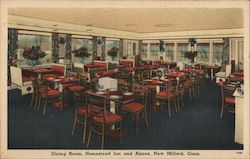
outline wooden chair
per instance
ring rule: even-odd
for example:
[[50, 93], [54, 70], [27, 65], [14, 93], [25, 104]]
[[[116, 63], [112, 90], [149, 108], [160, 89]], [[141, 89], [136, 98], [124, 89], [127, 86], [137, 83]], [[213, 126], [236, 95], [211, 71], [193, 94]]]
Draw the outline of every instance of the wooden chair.
[[39, 87], [37, 79], [38, 81], [37, 76], [38, 75], [32, 75], [31, 77], [32, 85], [33, 89], [31, 102], [30, 105], [32, 108], [32, 105], [35, 110], [36, 108], [38, 103], [39, 93]]
[[45, 116], [45, 113], [48, 101], [49, 102], [54, 102], [59, 101], [61, 108], [62, 111], [62, 97], [61, 93], [57, 90], [49, 89], [48, 88], [45, 84], [46, 83], [42, 84], [44, 83], [40, 81], [39, 88], [39, 103], [37, 109], [39, 110], [41, 103], [44, 103], [44, 108], [43, 113]]
[[[89, 123], [89, 110], [90, 110], [87, 104], [87, 98], [85, 92], [76, 92], [74, 93], [75, 105], [76, 103], [74, 114], [73, 125], [71, 133], [71, 136], [73, 136], [75, 131], [76, 124], [79, 124], [83, 125], [83, 143], [85, 142], [86, 138], [87, 127]], [[84, 99], [86, 100], [83, 100]]]
[[176, 113], [178, 110], [178, 108], [176, 102], [175, 93], [177, 85], [176, 86], [175, 82], [169, 81], [166, 88], [165, 89], [165, 90], [160, 92], [156, 94], [155, 102], [154, 103], [156, 108], [162, 106], [164, 107], [167, 103], [168, 113], [169, 117], [171, 117], [171, 106], [172, 104], [175, 108]]
[[236, 87], [235, 85], [232, 85], [224, 83], [220, 83], [221, 91], [221, 98], [222, 96], [221, 102], [221, 106], [220, 119], [222, 119], [223, 113], [225, 108], [228, 112], [234, 113], [235, 111], [235, 99], [233, 95], [234, 91], [235, 91]]
[[141, 98], [139, 99], [143, 102], [139, 102], [135, 101], [122, 105], [121, 108], [122, 111], [125, 112], [131, 113], [133, 116], [133, 117], [135, 124], [135, 133], [137, 136], [139, 132], [138, 123], [141, 119], [143, 119], [145, 120], [145, 124], [147, 128], [149, 127], [147, 115], [147, 104], [148, 90], [142, 87], [143, 88], [136, 88], [135, 91], [135, 95], [137, 95]]
[[[108, 136], [113, 135], [117, 133], [119, 133], [120, 142], [121, 142], [122, 134], [122, 116], [121, 116], [118, 114], [111, 113], [111, 112], [107, 110], [107, 105], [110, 101], [103, 98], [99, 96], [92, 94], [88, 94], [88, 100], [87, 98], [89, 108], [90, 116], [90, 124], [89, 135], [87, 145], [87, 147], [89, 147], [91, 138], [92, 137], [92, 133], [94, 133], [101, 136], [101, 147], [103, 150], [105, 143], [105, 137]], [[112, 129], [112, 125], [113, 127], [115, 129]]]

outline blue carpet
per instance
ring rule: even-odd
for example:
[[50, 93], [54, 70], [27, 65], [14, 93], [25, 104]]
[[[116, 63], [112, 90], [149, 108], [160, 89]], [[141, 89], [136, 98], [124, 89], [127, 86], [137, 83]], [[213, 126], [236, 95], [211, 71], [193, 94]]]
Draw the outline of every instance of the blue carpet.
[[[176, 113], [173, 109], [171, 118], [168, 117], [167, 110], [159, 110], [155, 112], [152, 109], [148, 110], [149, 128], [145, 128], [145, 124], [140, 121], [139, 136], [134, 135], [133, 123], [130, 115], [126, 115], [123, 120], [123, 125], [124, 137], [121, 144], [115, 139], [107, 138], [105, 145], [106, 149], [161, 149], [196, 150], [239, 150], [243, 149], [243, 145], [238, 144], [234, 142], [234, 125], [235, 120], [234, 114], [225, 112], [222, 120], [219, 119], [220, 107], [220, 93], [219, 88], [213, 81], [208, 81], [208, 87], [200, 92], [202, 94], [190, 102], [186, 95], [184, 107], [181, 107], [181, 111]], [[82, 142], [82, 127], [78, 124], [74, 136], [70, 136], [73, 119], [73, 107], [68, 107], [62, 113], [59, 109], [52, 108], [49, 104], [46, 115], [42, 115], [42, 111], [34, 111], [30, 106], [31, 95], [21, 96], [20, 90], [10, 90], [8, 93], [8, 149], [84, 149], [87, 147]], [[90, 149], [96, 149], [100, 148], [100, 137], [93, 134]]]

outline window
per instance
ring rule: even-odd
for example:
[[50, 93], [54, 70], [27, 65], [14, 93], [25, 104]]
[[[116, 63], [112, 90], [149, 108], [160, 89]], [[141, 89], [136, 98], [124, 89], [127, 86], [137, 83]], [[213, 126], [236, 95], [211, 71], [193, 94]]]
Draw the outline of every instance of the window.
[[38, 64], [42, 64], [51, 63], [52, 44], [52, 40], [51, 36], [42, 35], [38, 35], [26, 34], [19, 33], [18, 36], [18, 46], [17, 55], [18, 61], [17, 65], [20, 66], [27, 66], [27, 60], [24, 59], [22, 54], [23, 52], [23, 48], [27, 47], [30, 48], [33, 46], [40, 46], [41, 50], [45, 52], [47, 54], [44, 58], [40, 59]]
[[157, 43], [151, 43], [150, 46], [151, 58], [152, 60], [157, 59], [158, 59], [158, 55], [160, 51], [159, 48], [159, 44]]
[[166, 60], [172, 61], [173, 59], [174, 61], [174, 43], [166, 43], [165, 46], [165, 56]]
[[203, 63], [208, 63], [209, 61], [210, 50], [210, 46], [209, 43], [197, 43], [197, 51], [196, 62]]
[[217, 65], [221, 65], [222, 61], [223, 47], [223, 43], [221, 42], [213, 42], [213, 55], [214, 59], [213, 57], [213, 63]]
[[[106, 61], [111, 61], [112, 59], [112, 57], [107, 54], [110, 49], [114, 47], [119, 48], [119, 42], [121, 41], [117, 40], [107, 40], [106, 43], [105, 58]], [[118, 61], [121, 57], [122, 59], [122, 56], [119, 50], [118, 53], [117, 57], [114, 58], [114, 61]]]
[[133, 54], [133, 50], [134, 52], [133, 47], [133, 42], [127, 42], [127, 57], [128, 59], [132, 59], [134, 55]]
[[143, 43], [141, 47], [142, 51], [141, 49], [141, 56], [143, 59], [147, 58], [147, 44], [145, 43]]
[[93, 53], [92, 49], [93, 45], [92, 44], [92, 39], [88, 39], [76, 38], [72, 38], [72, 51], [77, 49], [81, 47], [86, 47], [88, 51], [88, 52], [90, 55], [89, 57], [85, 57], [84, 59], [79, 57], [75, 57], [73, 53], [72, 56], [72, 63], [91, 63], [93, 57]]
[[188, 43], [177, 43], [177, 57], [178, 61], [184, 61], [185, 59], [185, 55], [184, 57], [185, 52], [189, 51], [188, 50], [189, 43], [188, 45]]

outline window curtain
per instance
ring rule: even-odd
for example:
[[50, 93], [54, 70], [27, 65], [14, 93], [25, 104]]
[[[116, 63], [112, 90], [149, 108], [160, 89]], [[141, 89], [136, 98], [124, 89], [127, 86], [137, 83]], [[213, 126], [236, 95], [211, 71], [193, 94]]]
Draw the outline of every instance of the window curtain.
[[[93, 47], [92, 45], [93, 53], [92, 60], [97, 59], [97, 55], [98, 57], [97, 53], [98, 41], [97, 36], [93, 36], [93, 42], [92, 43]], [[100, 44], [98, 45], [103, 45], [101, 44]]]
[[224, 65], [229, 64], [229, 38], [223, 38], [223, 45], [222, 60], [222, 66], [226, 66]]
[[18, 33], [17, 29], [8, 29], [8, 66], [16, 66], [17, 64], [17, 57], [18, 41]]
[[10, 66], [17, 66], [17, 57], [18, 41], [18, 33], [17, 29], [8, 29], [8, 86], [12, 85], [11, 84], [10, 70]]
[[70, 34], [66, 34], [66, 38], [65, 53], [65, 59], [67, 59], [68, 63], [71, 63], [71, 58], [72, 58], [71, 54], [71, 50], [72, 38]]
[[59, 34], [57, 33], [52, 33], [52, 59], [53, 63], [58, 63], [59, 61]]

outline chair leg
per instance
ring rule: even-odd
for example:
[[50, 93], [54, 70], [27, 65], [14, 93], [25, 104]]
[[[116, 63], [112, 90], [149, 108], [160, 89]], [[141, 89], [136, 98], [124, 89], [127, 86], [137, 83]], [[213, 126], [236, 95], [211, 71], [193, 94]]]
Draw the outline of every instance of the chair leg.
[[220, 116], [220, 119], [222, 119], [224, 108], [222, 105]]
[[72, 126], [71, 136], [75, 135], [74, 134], [76, 124], [77, 116], [77, 111], [75, 109], [74, 117], [73, 128]]
[[32, 97], [30, 105], [31, 107], [34, 103], [34, 101], [35, 95], [33, 91], [32, 96]]
[[104, 149], [105, 135], [105, 127], [103, 123], [102, 130], [102, 138], [101, 145], [101, 149]]
[[46, 108], [47, 104], [47, 98], [45, 98], [44, 101], [44, 106], [43, 115], [45, 115]]
[[122, 119], [120, 122], [120, 145], [122, 141], [123, 134], [122, 129], [123, 131], [122, 126]]
[[170, 103], [170, 102], [168, 99], [168, 112], [170, 118], [171, 116]]
[[90, 125], [89, 133], [88, 138], [87, 144], [86, 147], [88, 148], [90, 144], [90, 142], [92, 135], [92, 125]]
[[139, 131], [138, 128], [139, 130], [138, 125], [138, 119], [139, 121], [138, 113], [136, 113], [135, 116], [135, 132], [138, 137]]
[[38, 102], [39, 96], [37, 94], [35, 100], [36, 98], [35, 103], [34, 109], [36, 110], [38, 106]]
[[147, 113], [145, 112], [144, 112], [144, 116], [145, 122], [147, 129], [149, 126], [147, 117]]
[[86, 139], [87, 125], [87, 115], [85, 115], [84, 118], [84, 124], [83, 137], [83, 142], [84, 144]]
[[41, 96], [39, 96], [38, 106], [37, 107], [37, 111], [39, 111], [41, 103]]

